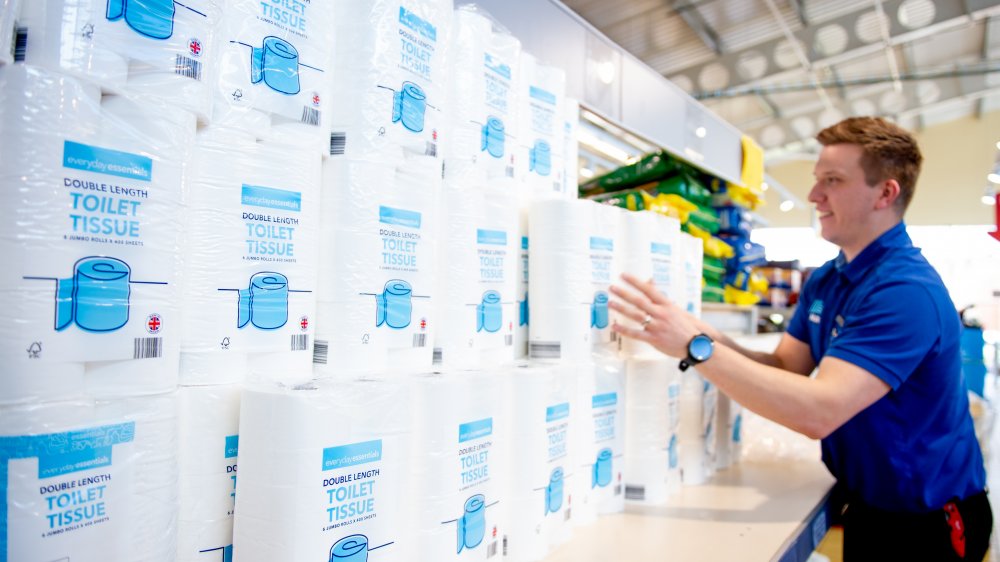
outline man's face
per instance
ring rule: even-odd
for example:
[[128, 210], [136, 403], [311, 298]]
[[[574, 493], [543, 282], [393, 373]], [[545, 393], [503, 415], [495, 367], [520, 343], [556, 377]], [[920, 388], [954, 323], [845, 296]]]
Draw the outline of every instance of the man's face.
[[850, 144], [836, 144], [823, 147], [814, 170], [816, 181], [807, 199], [814, 204], [821, 227], [821, 237], [845, 250], [857, 252], [870, 241], [869, 234], [880, 190], [867, 184], [860, 162], [863, 152], [861, 146]]

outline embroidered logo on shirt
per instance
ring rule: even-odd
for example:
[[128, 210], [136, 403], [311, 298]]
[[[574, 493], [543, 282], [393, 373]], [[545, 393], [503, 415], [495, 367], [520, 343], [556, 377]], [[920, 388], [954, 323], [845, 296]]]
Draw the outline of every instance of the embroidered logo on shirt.
[[823, 300], [815, 300], [811, 305], [809, 309], [809, 314], [808, 318], [810, 322], [819, 324], [823, 309]]

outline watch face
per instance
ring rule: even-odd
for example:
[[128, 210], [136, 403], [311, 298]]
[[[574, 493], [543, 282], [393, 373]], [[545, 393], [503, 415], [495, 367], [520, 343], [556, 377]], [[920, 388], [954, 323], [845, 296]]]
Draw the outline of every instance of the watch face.
[[711, 338], [703, 334], [693, 337], [689, 345], [688, 351], [692, 359], [699, 362], [706, 361], [711, 355], [713, 350], [714, 344]]

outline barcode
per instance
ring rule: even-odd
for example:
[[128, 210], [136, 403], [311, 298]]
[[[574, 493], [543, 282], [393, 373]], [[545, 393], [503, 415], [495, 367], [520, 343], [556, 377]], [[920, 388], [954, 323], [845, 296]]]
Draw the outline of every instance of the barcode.
[[571, 510], [572, 509], [568, 508], [565, 510], [564, 517], [564, 521], [569, 521], [571, 518]]
[[625, 485], [625, 498], [631, 500], [645, 500], [645, 495], [644, 486], [633, 486]]
[[559, 342], [529, 342], [529, 357], [534, 358], [561, 358], [561, 347]]
[[412, 347], [414, 348], [421, 348], [426, 347], [426, 334], [413, 334]]
[[302, 123], [310, 125], [319, 125], [320, 119], [320, 111], [316, 109], [307, 106], [303, 106], [301, 121]]
[[314, 340], [313, 357], [313, 363], [325, 365], [328, 361], [329, 342], [326, 340], [320, 340]]
[[513, 166], [507, 166], [505, 170], [505, 176], [509, 178], [513, 178], [514, 176], [514, 170]]
[[193, 59], [177, 54], [175, 58], [175, 74], [196, 80], [201, 80], [202, 70], [202, 63]]
[[508, 540], [506, 535], [504, 535], [502, 541], [502, 554], [505, 558], [506, 557], [508, 556]]
[[513, 344], [513, 335], [509, 334], [504, 336], [504, 345], [508, 347], [512, 346]]
[[486, 558], [490, 558], [497, 555], [498, 547], [498, 541], [494, 541], [488, 545], [487, 550]]
[[558, 192], [562, 192], [564, 186], [559, 182], [553, 182], [553, 191]]
[[436, 143], [427, 141], [426, 144], [425, 155], [430, 156], [437, 157], [437, 147]]
[[308, 334], [292, 334], [291, 337], [291, 351], [303, 351], [308, 349], [308, 342], [309, 338]]
[[148, 337], [146, 338], [134, 338], [133, 359], [157, 358], [162, 356], [163, 346], [161, 337]]
[[332, 132], [330, 139], [330, 155], [342, 155], [345, 153], [346, 145], [346, 132]]
[[614, 496], [620, 496], [622, 492], [622, 488], [621, 484], [618, 484], [614, 486], [613, 493]]
[[441, 363], [443, 356], [443, 350], [440, 348], [435, 348], [433, 351], [432, 363]]
[[11, 47], [14, 62], [23, 62], [25, 58], [28, 31], [28, 27], [17, 27], [15, 33]]

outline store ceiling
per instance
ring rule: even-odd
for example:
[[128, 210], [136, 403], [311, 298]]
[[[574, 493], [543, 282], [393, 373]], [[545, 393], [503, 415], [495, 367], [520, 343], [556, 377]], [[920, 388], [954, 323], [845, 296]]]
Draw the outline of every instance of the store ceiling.
[[907, 128], [915, 130], [1000, 109], [1000, 0], [563, 0], [565, 4], [604, 34], [696, 98], [727, 121], [757, 139], [765, 147], [769, 165], [815, 153], [815, 132], [845, 116], [878, 114], [892, 118]]

